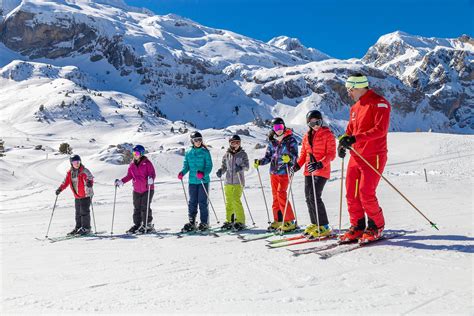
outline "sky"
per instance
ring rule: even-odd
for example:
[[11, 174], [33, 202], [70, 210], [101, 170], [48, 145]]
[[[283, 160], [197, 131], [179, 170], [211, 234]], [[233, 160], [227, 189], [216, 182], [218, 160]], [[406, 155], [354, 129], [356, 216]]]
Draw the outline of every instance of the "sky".
[[394, 0], [390, 1], [358, 0], [328, 0], [324, 1], [314, 0], [177, 0], [124, 0], [129, 5], [147, 8], [160, 15], [172, 13], [188, 18], [206, 26], [228, 30], [266, 42], [274, 37], [282, 35], [299, 38], [304, 46], [316, 48], [336, 58], [361, 58], [370, 46], [374, 44], [380, 36], [398, 30], [412, 34], [430, 37], [457, 37], [463, 34], [474, 36], [474, 0]]

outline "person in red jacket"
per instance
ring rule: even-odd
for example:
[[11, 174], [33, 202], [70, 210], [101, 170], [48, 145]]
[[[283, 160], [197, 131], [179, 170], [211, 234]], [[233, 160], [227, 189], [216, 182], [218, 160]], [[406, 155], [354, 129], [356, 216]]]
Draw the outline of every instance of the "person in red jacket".
[[127, 175], [121, 179], [115, 179], [115, 185], [119, 187], [133, 179], [133, 203], [134, 207], [133, 218], [134, 225], [126, 232], [129, 234], [133, 234], [137, 232], [144, 233], [153, 232], [154, 228], [152, 222], [153, 219], [151, 207], [151, 203], [154, 193], [154, 188], [155, 170], [153, 164], [145, 155], [145, 148], [141, 145], [137, 145], [132, 149], [133, 159], [128, 168]]
[[[346, 153], [346, 149], [352, 148], [364, 158], [382, 174], [387, 160], [387, 135], [389, 126], [391, 106], [386, 99], [369, 89], [368, 80], [362, 73], [347, 78], [346, 87], [350, 96], [356, 103], [351, 107], [349, 121], [345, 134], [339, 138], [338, 154], [342, 159]], [[385, 225], [383, 213], [376, 196], [376, 191], [380, 178], [372, 169], [351, 150], [351, 157], [348, 164], [346, 182], [346, 196], [351, 226], [349, 230], [339, 238], [343, 241], [353, 241], [357, 239], [361, 242], [367, 242], [380, 238]], [[365, 219], [367, 214], [367, 226]]]
[[67, 235], [85, 235], [91, 233], [90, 216], [90, 211], [91, 199], [93, 195], [93, 177], [90, 171], [81, 164], [81, 159], [79, 155], [71, 155], [70, 160], [71, 168], [67, 173], [63, 182], [56, 191], [56, 195], [59, 195], [65, 188], [70, 187], [75, 197], [75, 228]]
[[296, 172], [305, 166], [304, 172], [305, 180], [305, 196], [311, 223], [305, 230], [304, 234], [311, 238], [317, 238], [331, 234], [325, 206], [321, 198], [322, 192], [327, 181], [330, 178], [331, 162], [336, 157], [336, 144], [334, 135], [329, 128], [323, 125], [323, 121], [321, 113], [315, 109], [307, 113], [306, 117], [306, 121], [309, 128], [308, 132], [303, 136], [302, 147], [299, 158], [296, 164], [292, 167], [292, 171]]

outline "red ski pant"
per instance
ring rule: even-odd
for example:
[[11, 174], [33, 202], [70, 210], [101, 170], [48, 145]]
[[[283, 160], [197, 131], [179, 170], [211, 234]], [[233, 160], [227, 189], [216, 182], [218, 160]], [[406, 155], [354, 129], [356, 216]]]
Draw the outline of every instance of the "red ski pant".
[[272, 190], [273, 200], [272, 207], [274, 219], [277, 222], [279, 210], [284, 217], [283, 221], [291, 221], [295, 219], [295, 217], [292, 208], [291, 204], [288, 200], [288, 204], [285, 215], [285, 208], [287, 201], [287, 191], [289, 183], [289, 179], [288, 175], [279, 175], [271, 174], [270, 177]]
[[[373, 171], [366, 163], [359, 158], [351, 156], [348, 165], [346, 179], [346, 196], [351, 225], [357, 226], [359, 220], [364, 219], [366, 213], [368, 218], [372, 220], [378, 228], [384, 227], [385, 223], [382, 210], [379, 205], [376, 195], [376, 189], [380, 180], [380, 176]], [[387, 160], [387, 155], [377, 155], [370, 157], [363, 157], [382, 174]]]

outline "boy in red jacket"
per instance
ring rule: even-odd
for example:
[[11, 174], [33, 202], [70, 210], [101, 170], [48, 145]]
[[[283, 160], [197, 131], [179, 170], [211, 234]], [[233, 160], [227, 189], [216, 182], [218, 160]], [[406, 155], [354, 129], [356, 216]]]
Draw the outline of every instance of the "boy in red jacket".
[[[339, 139], [338, 153], [340, 158], [344, 158], [347, 148], [353, 148], [382, 174], [387, 160], [387, 135], [389, 126], [391, 106], [386, 99], [369, 89], [368, 80], [362, 73], [347, 78], [346, 87], [350, 96], [356, 103], [351, 107], [349, 122], [345, 134]], [[351, 226], [347, 232], [339, 238], [343, 241], [353, 241], [357, 239], [361, 242], [367, 242], [380, 238], [385, 224], [383, 213], [376, 196], [376, 191], [380, 178], [376, 173], [351, 151], [351, 157], [348, 164], [346, 183], [346, 195]], [[367, 214], [367, 226], [365, 219]]]
[[331, 161], [336, 157], [336, 148], [335, 137], [329, 128], [323, 125], [323, 121], [321, 113], [315, 109], [307, 113], [306, 117], [306, 121], [309, 128], [308, 132], [303, 136], [302, 147], [298, 161], [292, 169], [293, 172], [296, 172], [305, 165], [304, 173], [305, 177], [305, 196], [311, 223], [305, 230], [304, 234], [311, 238], [317, 238], [330, 235], [332, 231], [330, 229], [325, 206], [321, 198], [322, 192], [327, 181], [330, 177], [330, 167]]
[[75, 228], [67, 235], [85, 235], [91, 233], [90, 218], [90, 211], [91, 199], [93, 195], [93, 177], [90, 171], [81, 164], [81, 159], [79, 155], [74, 155], [70, 157], [71, 167], [66, 176], [64, 181], [56, 191], [56, 195], [58, 195], [69, 185], [75, 197], [75, 221], [76, 223]]
[[129, 234], [135, 234], [137, 231], [141, 233], [153, 232], [154, 228], [152, 222], [153, 218], [152, 216], [151, 203], [154, 193], [154, 188], [155, 170], [153, 164], [145, 155], [145, 148], [141, 145], [137, 145], [132, 149], [133, 156], [133, 160], [130, 164], [128, 170], [127, 175], [121, 179], [115, 179], [115, 186], [121, 186], [131, 180], [133, 180], [133, 203], [134, 207], [133, 218], [134, 225], [126, 232]]

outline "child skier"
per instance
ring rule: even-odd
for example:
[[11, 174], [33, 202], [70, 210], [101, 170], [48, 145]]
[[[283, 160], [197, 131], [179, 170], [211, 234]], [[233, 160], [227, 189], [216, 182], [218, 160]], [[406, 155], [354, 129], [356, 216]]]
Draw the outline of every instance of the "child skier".
[[128, 168], [127, 175], [121, 179], [115, 179], [115, 185], [119, 187], [133, 179], [133, 207], [134, 205], [133, 220], [134, 224], [127, 232], [128, 234], [153, 232], [154, 228], [152, 222], [153, 218], [152, 213], [151, 204], [154, 193], [154, 180], [156, 175], [154, 167], [152, 163], [145, 155], [145, 148], [141, 145], [137, 145], [132, 149], [133, 159]]
[[330, 176], [330, 162], [335, 159], [336, 149], [335, 137], [329, 128], [323, 125], [323, 121], [321, 113], [315, 109], [307, 113], [306, 120], [309, 129], [303, 138], [301, 153], [297, 163], [292, 167], [292, 171], [296, 172], [305, 165], [304, 173], [305, 179], [305, 196], [311, 223], [305, 230], [304, 234], [313, 238], [317, 238], [331, 234], [325, 206], [321, 198], [322, 192], [325, 185]]
[[229, 147], [225, 155], [223, 156], [221, 168], [216, 173], [217, 177], [221, 178], [224, 172], [226, 174], [224, 190], [226, 199], [226, 222], [223, 224], [222, 229], [227, 230], [233, 229], [238, 231], [245, 228], [245, 216], [243, 207], [241, 202], [241, 198], [245, 184], [244, 171], [249, 171], [249, 162], [247, 153], [241, 148], [241, 139], [239, 135], [233, 135], [229, 140]]
[[295, 217], [290, 202], [287, 203], [287, 190], [289, 183], [289, 177], [288, 172], [289, 168], [295, 164], [298, 156], [298, 144], [293, 134], [291, 129], [286, 128], [285, 124], [282, 118], [274, 118], [271, 123], [272, 125], [272, 130], [269, 135], [269, 141], [264, 158], [254, 160], [254, 167], [257, 168], [262, 165], [270, 163], [270, 176], [273, 199], [272, 207], [274, 219], [273, 223], [268, 228], [268, 230], [275, 230], [280, 229], [285, 232], [288, 232], [296, 229]]
[[90, 219], [90, 211], [91, 199], [93, 195], [93, 177], [90, 171], [81, 164], [81, 159], [79, 155], [72, 155], [69, 160], [71, 166], [63, 182], [56, 191], [56, 195], [58, 195], [69, 185], [75, 197], [75, 228], [69, 233], [66, 235], [86, 235], [91, 232]]
[[178, 179], [182, 180], [185, 174], [189, 172], [189, 197], [188, 214], [189, 222], [184, 225], [182, 232], [188, 232], [196, 230], [196, 218], [199, 204], [200, 216], [200, 223], [198, 229], [201, 231], [205, 231], [209, 229], [208, 220], [208, 199], [207, 194], [209, 191], [209, 185], [210, 179], [209, 175], [212, 169], [212, 162], [209, 150], [207, 148], [204, 144], [202, 134], [195, 130], [191, 135], [192, 146], [186, 151], [182, 169], [178, 175]]

